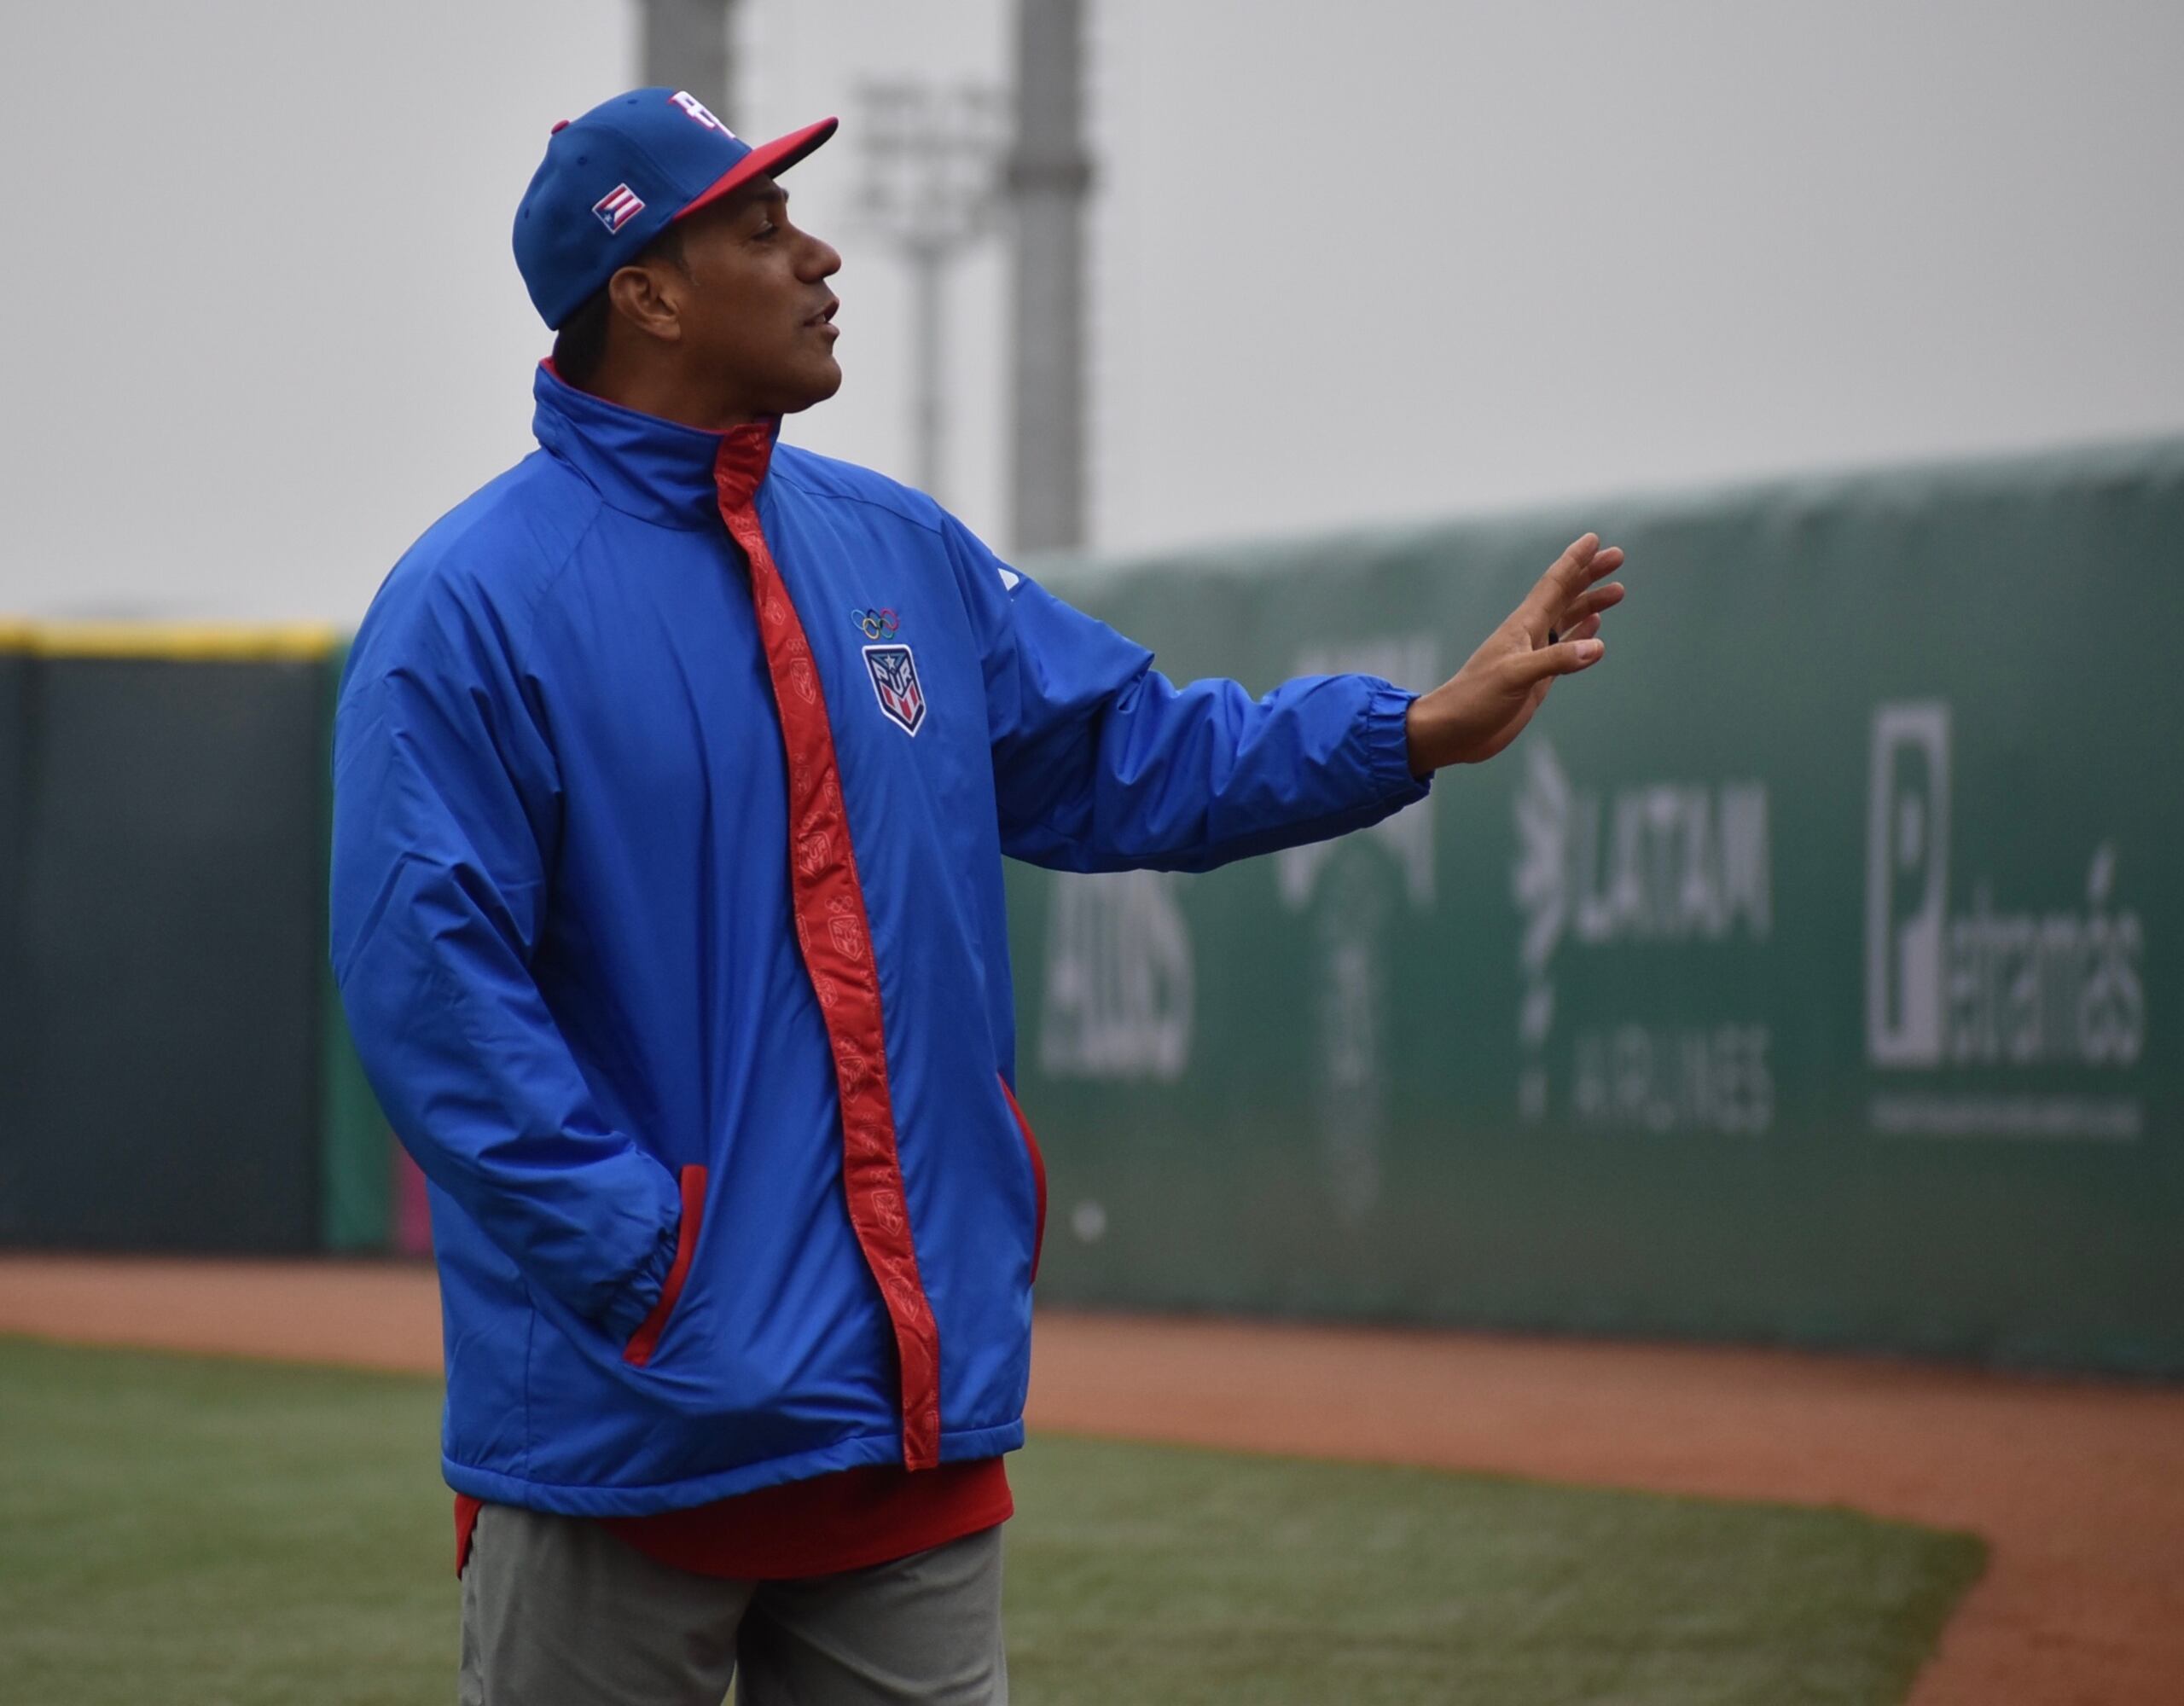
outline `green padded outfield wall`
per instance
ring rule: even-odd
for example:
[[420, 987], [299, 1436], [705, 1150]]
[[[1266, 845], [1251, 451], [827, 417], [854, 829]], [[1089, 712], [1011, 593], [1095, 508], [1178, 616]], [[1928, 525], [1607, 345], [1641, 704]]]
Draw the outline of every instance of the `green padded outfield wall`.
[[[343, 1013], [327, 946], [327, 931], [322, 928], [320, 947], [320, 1221], [322, 1245], [329, 1251], [363, 1253], [386, 1250], [396, 1244], [394, 1185], [400, 1161], [398, 1145], [365, 1076]], [[332, 816], [331, 769], [333, 713], [349, 647], [346, 639], [325, 660], [325, 722], [316, 819], [322, 864], [330, 864]]]
[[327, 707], [324, 660], [334, 637], [326, 630], [44, 624], [10, 630], [0, 693], [13, 692], [15, 757], [0, 760], [3, 861], [12, 1045], [0, 1098], [0, 1234], [12, 1243], [86, 1248], [299, 1252], [320, 1244], [320, 1023], [326, 865], [319, 828]]
[[2184, 443], [2079, 456], [1566, 509], [1542, 517], [1038, 572], [1054, 589], [1155, 647], [1172, 676], [1231, 675], [1261, 689], [1299, 671], [1362, 668], [1421, 689], [1446, 676], [1583, 526], [1629, 547], [1631, 603], [1612, 621], [1606, 666], [1557, 690], [1523, 741], [1486, 768], [1444, 774], [1428, 802], [1362, 835], [1202, 876], [1010, 874], [1023, 1100], [1047, 1147], [1054, 1191], [1041, 1295], [1055, 1301], [1863, 1346], [2061, 1367], [2184, 1374], [2184, 694], [2175, 637], [2184, 631]]
[[18, 1237], [26, 1215], [20, 1146], [6, 1134], [24, 1129], [27, 1086], [27, 989], [23, 970], [21, 908], [30, 661], [23, 648], [24, 635], [19, 626], [0, 623], [0, 1244]]

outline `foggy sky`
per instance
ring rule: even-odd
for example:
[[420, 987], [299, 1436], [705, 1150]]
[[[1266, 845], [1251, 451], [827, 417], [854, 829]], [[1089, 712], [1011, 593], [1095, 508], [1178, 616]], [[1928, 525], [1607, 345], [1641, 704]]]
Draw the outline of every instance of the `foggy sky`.
[[[1504, 508], [1566, 505], [1572, 534], [1601, 494], [2184, 430], [2184, 331], [2179, 328], [2184, 9], [2158, 3], [1463, 4], [1407, 0], [1088, 0], [1094, 20], [1094, 525], [1099, 546], [1127, 548]], [[508, 255], [508, 223], [551, 125], [636, 80], [636, 11], [619, 0], [378, 0], [366, 6], [10, 3], [0, 11], [0, 145], [15, 173], [0, 301], [0, 612], [357, 619], [386, 570], [435, 516], [529, 449], [529, 371], [548, 346]], [[792, 438], [896, 473], [908, 473], [907, 309], [898, 263], [855, 221], [857, 87], [904, 73], [992, 84], [1008, 66], [1003, 0], [747, 0], [738, 98], [700, 90], [746, 136], [842, 113], [843, 136], [788, 176], [799, 220], [842, 247], [842, 395], [789, 426]], [[1003, 545], [1001, 254], [989, 247], [958, 272], [951, 300], [951, 507]]]

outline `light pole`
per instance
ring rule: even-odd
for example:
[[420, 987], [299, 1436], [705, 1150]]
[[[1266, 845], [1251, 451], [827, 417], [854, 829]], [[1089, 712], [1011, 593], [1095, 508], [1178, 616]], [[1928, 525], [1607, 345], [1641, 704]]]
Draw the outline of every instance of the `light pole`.
[[945, 469], [945, 318], [943, 286], [948, 268], [962, 252], [995, 229], [999, 208], [1006, 101], [999, 92], [982, 88], [890, 81], [866, 84], [858, 91], [859, 118], [855, 131], [864, 171], [857, 203], [862, 222], [892, 245], [909, 264], [912, 294], [912, 381], [913, 482], [939, 498]]
[[644, 0], [642, 57], [643, 84], [689, 90], [709, 105], [717, 104], [732, 123], [741, 124], [736, 114], [731, 32], [738, 0]]
[[1012, 361], [1012, 548], [1018, 552], [1074, 547], [1085, 541], [1086, 212], [1095, 174], [1084, 131], [1084, 0], [1018, 0], [1015, 140], [1007, 173], [1013, 218], [1014, 276]]

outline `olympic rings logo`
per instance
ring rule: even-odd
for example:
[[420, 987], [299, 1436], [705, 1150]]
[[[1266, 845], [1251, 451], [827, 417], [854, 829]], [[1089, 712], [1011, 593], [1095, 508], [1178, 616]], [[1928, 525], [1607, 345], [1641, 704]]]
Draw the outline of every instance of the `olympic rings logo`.
[[852, 618], [867, 638], [876, 641], [893, 638], [899, 628], [899, 621], [896, 612], [890, 608], [852, 610]]

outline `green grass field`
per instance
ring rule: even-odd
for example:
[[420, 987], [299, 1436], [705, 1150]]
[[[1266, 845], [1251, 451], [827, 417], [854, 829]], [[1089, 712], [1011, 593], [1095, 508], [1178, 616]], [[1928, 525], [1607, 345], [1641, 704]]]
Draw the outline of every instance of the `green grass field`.
[[[1580, 1490], [1493, 1478], [1247, 1457], [1045, 1436], [1012, 1461], [1019, 1512], [1009, 1531], [1008, 1594], [1014, 1697], [1025, 1706], [1066, 1703], [1618, 1703], [1618, 1706], [1811, 1706], [1899, 1702], [1955, 1602], [1982, 1568], [1979, 1542], [1848, 1514]], [[0, 1697], [14, 1706], [348, 1706], [452, 1698], [456, 1609], [449, 1500], [436, 1472], [438, 1384], [424, 1380], [0, 1341]]]

